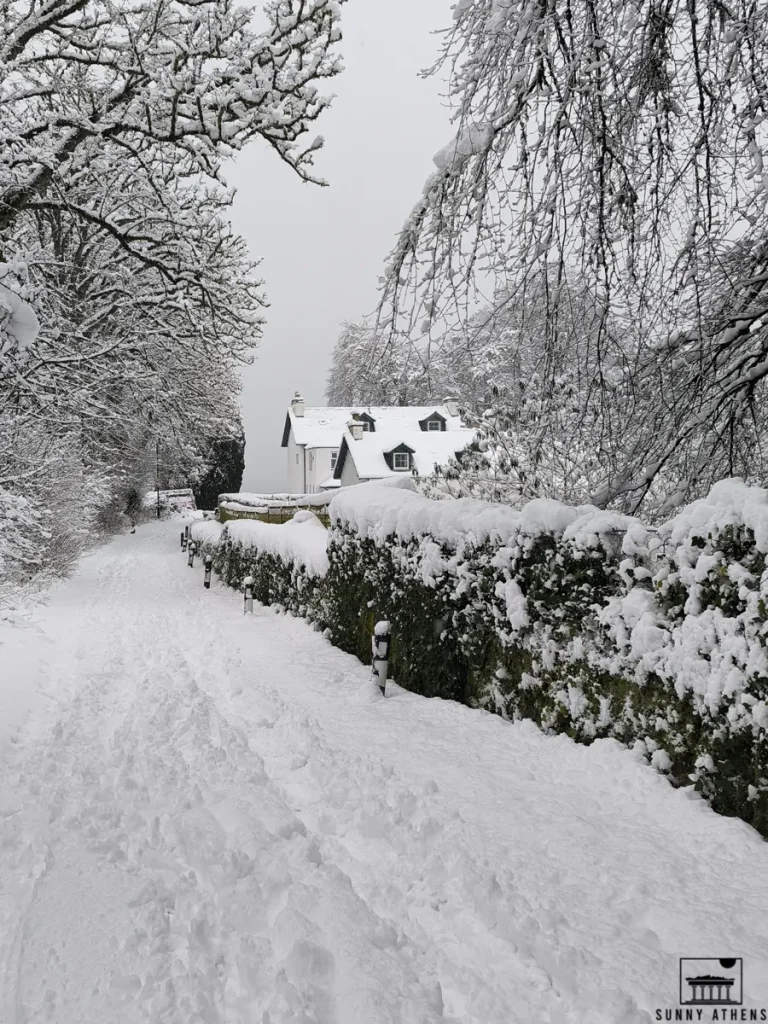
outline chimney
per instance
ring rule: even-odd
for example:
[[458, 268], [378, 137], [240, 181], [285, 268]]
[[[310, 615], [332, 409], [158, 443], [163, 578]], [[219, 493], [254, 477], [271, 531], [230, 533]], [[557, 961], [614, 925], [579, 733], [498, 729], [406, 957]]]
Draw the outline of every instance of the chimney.
[[363, 436], [363, 424], [359, 421], [352, 419], [347, 425], [353, 439], [354, 440], [361, 440]]
[[459, 417], [459, 407], [458, 400], [452, 396], [448, 396], [443, 399], [443, 403], [450, 417]]
[[303, 417], [305, 412], [305, 406], [304, 399], [298, 391], [296, 391], [294, 397], [291, 402], [291, 408], [295, 416], [299, 418]]

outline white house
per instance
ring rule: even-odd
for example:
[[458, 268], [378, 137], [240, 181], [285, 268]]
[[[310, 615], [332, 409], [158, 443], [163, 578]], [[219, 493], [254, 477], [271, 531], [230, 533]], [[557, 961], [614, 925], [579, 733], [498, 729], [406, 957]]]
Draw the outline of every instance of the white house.
[[303, 399], [297, 392], [286, 415], [282, 444], [287, 450], [288, 491], [295, 493], [314, 493], [331, 488], [406, 472], [428, 477], [438, 464], [443, 464], [473, 440], [474, 432], [463, 427], [455, 400], [447, 399], [441, 404], [420, 407], [306, 408]]
[[332, 478], [345, 425], [350, 418], [350, 410], [346, 408], [305, 408], [304, 400], [297, 392], [286, 415], [281, 447], [287, 448], [287, 491], [296, 494], [318, 493], [319, 491], [339, 486]]
[[333, 476], [344, 486], [406, 473], [422, 477], [429, 477], [437, 466], [447, 464], [452, 457], [456, 456], [474, 440], [475, 432], [462, 426], [458, 417], [450, 416], [447, 405], [425, 408], [411, 408], [383, 409], [373, 429], [365, 429], [357, 416], [352, 418], [344, 431]]

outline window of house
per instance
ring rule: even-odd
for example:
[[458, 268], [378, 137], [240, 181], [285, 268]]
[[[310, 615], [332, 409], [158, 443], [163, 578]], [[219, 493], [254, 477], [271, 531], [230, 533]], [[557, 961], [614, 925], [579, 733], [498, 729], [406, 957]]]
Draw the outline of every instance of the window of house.
[[362, 421], [363, 431], [366, 432], [370, 432], [371, 430], [371, 425], [369, 421], [365, 420]]
[[408, 452], [395, 452], [393, 455], [393, 469], [397, 471], [407, 471], [410, 467], [410, 457]]
[[441, 424], [439, 420], [429, 420], [427, 426], [428, 431], [441, 431]]
[[336, 466], [338, 458], [338, 452], [331, 452], [331, 470], [334, 470]]

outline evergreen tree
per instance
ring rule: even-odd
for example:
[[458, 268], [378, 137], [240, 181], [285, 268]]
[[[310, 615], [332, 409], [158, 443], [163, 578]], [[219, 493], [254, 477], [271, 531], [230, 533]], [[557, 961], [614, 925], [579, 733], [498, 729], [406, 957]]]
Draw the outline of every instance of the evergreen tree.
[[198, 509], [214, 509], [218, 503], [218, 496], [223, 493], [237, 493], [241, 488], [244, 469], [245, 436], [242, 427], [236, 436], [214, 440], [211, 444], [206, 460], [207, 469], [193, 487], [196, 502]]

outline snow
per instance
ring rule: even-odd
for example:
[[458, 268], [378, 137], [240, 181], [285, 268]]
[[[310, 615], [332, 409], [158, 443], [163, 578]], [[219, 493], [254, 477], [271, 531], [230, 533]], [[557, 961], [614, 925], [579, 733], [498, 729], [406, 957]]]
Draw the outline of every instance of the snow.
[[433, 157], [434, 165], [441, 171], [450, 170], [455, 171], [465, 163], [470, 157], [481, 153], [488, 149], [493, 141], [494, 134], [492, 125], [469, 125], [458, 132], [456, 136]]
[[282, 493], [265, 495], [251, 492], [244, 492], [218, 495], [220, 506], [233, 511], [250, 511], [277, 507], [282, 508], [294, 505], [302, 505], [323, 506], [329, 503], [332, 496], [327, 494], [298, 494]]
[[222, 534], [226, 527], [225, 525], [215, 520], [206, 520], [204, 521], [195, 521], [191, 523], [190, 532], [191, 538], [196, 542], [206, 548], [215, 548], [219, 544]]
[[[414, 482], [406, 477], [402, 481], [411, 487], [389, 487], [378, 481], [345, 488], [335, 495], [329, 509], [332, 520], [360, 535], [383, 544], [390, 535], [405, 541], [424, 535], [428, 535], [446, 543], [458, 543], [469, 538], [479, 544], [493, 536], [505, 541], [519, 529], [520, 513], [506, 506], [497, 506], [472, 499], [462, 499], [436, 502], [416, 493]], [[393, 475], [393, 482], [400, 479], [397, 475]]]
[[717, 816], [690, 790], [679, 790], [612, 740], [583, 745], [446, 701], [423, 699], [388, 681], [387, 699], [367, 699], [371, 672], [302, 622], [256, 605], [252, 616], [243, 616], [241, 596], [216, 584], [207, 592], [178, 549], [177, 523], [151, 523], [91, 554], [2, 652], [1, 695], [6, 704], [32, 685], [27, 714], [0, 738], [0, 1019], [5, 1024], [164, 1024], [641, 1024], [657, 1019], [656, 1008], [678, 1006], [678, 957], [704, 952], [744, 957], [744, 1006], [768, 1006], [768, 846], [742, 822]]
[[[653, 673], [682, 699], [692, 698], [695, 710], [707, 722], [728, 703], [727, 718], [721, 719], [724, 737], [763, 728], [762, 707], [753, 700], [768, 672], [762, 605], [768, 585], [768, 573], [759, 581], [745, 565], [728, 559], [718, 548], [718, 531], [731, 524], [753, 529], [758, 549], [768, 542], [768, 492], [734, 481], [718, 483], [708, 497], [694, 503], [669, 522], [652, 531], [635, 519], [589, 506], [569, 507], [548, 499], [533, 500], [519, 510], [468, 499], [432, 501], [408, 489], [392, 489], [379, 481], [343, 489], [329, 505], [333, 526], [394, 549], [396, 558], [409, 564], [412, 577], [430, 588], [448, 574], [458, 595], [466, 592], [484, 571], [475, 549], [486, 542], [492, 546], [489, 567], [495, 571], [495, 593], [510, 629], [498, 630], [502, 642], [520, 641], [547, 667], [589, 664], [592, 670], [627, 679], [642, 687]], [[542, 533], [555, 536], [575, 554], [600, 546], [618, 560], [618, 577], [603, 604], [583, 608], [588, 621], [594, 616], [601, 629], [596, 633], [589, 621], [581, 634], [567, 639], [536, 620], [514, 576], [514, 566]], [[726, 614], [712, 595], [712, 587], [720, 589], [730, 580], [742, 609]], [[682, 616], [666, 607], [665, 596], [671, 584], [686, 588]], [[566, 694], [562, 702], [573, 712], [584, 705]], [[713, 538], [702, 548], [695, 537]], [[594, 723], [580, 722], [587, 732]]]
[[429, 406], [410, 407], [390, 406], [384, 407], [368, 406], [348, 407], [306, 408], [303, 416], [297, 417], [291, 408], [288, 413], [296, 444], [312, 448], [319, 447], [338, 448], [353, 412], [365, 412], [375, 420], [375, 434], [380, 430], [409, 431], [420, 431], [419, 422], [437, 412], [446, 419], [446, 432], [460, 429], [462, 425], [460, 416], [450, 416], [445, 405], [436, 404]]
[[[160, 490], [159, 497], [161, 506], [164, 510], [179, 513], [186, 515], [191, 511], [197, 511], [194, 495], [192, 489], [176, 489], [174, 490]], [[156, 508], [158, 500], [158, 493], [156, 489], [145, 493], [143, 503], [145, 509]]]
[[412, 461], [418, 476], [429, 477], [437, 466], [445, 465], [475, 439], [475, 430], [459, 429], [448, 431], [423, 431], [419, 428], [408, 430], [397, 427], [393, 428], [386, 427], [372, 432], [365, 432], [355, 441], [348, 429], [344, 434], [349, 450], [347, 457], [352, 457], [358, 477], [362, 479], [376, 479], [396, 475], [400, 472], [389, 467], [384, 456], [400, 445], [407, 445], [412, 451]]
[[[27, 270], [25, 265], [19, 262], [9, 263], [0, 262], [0, 354], [6, 348], [20, 352], [24, 352], [33, 344], [40, 330], [40, 325], [33, 307], [25, 300], [26, 288], [23, 283], [26, 279]], [[3, 341], [3, 333], [10, 337], [12, 344], [6, 345]]]
[[[382, 481], [372, 481], [363, 485], [342, 489], [330, 505], [331, 518], [361, 535], [382, 543], [391, 535], [405, 541], [417, 537], [427, 536], [453, 547], [469, 544], [478, 545], [490, 540], [500, 545], [511, 545], [547, 533], [565, 537], [578, 545], [592, 546], [597, 538], [602, 539], [616, 531], [633, 530], [632, 536], [637, 538], [638, 521], [625, 516], [604, 512], [591, 506], [568, 506], [552, 499], [534, 499], [520, 509], [473, 499], [435, 501], [408, 490], [381, 488]], [[364, 443], [349, 440], [350, 446]], [[393, 473], [392, 478], [404, 475]]]
[[747, 485], [739, 478], [731, 478], [717, 482], [706, 497], [691, 503], [660, 529], [660, 535], [672, 545], [676, 547], [692, 537], [706, 538], [711, 533], [721, 532], [725, 526], [743, 526], [753, 530], [758, 551], [768, 552], [768, 489]]
[[244, 548], [255, 548], [260, 552], [277, 555], [284, 561], [305, 567], [309, 575], [325, 575], [328, 569], [328, 558], [327, 554], [328, 532], [318, 518], [311, 511], [298, 511], [293, 519], [281, 525], [249, 520], [227, 522], [224, 536]]

